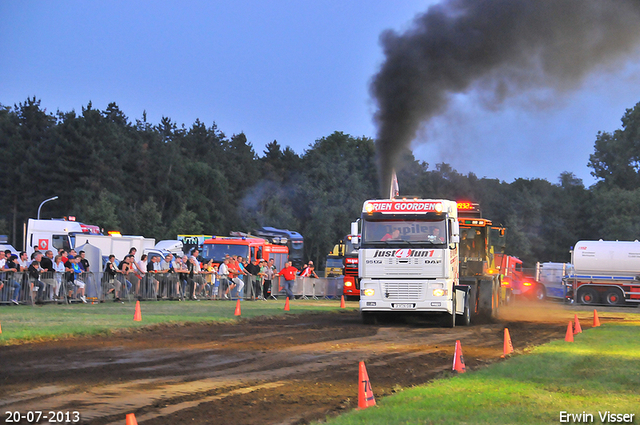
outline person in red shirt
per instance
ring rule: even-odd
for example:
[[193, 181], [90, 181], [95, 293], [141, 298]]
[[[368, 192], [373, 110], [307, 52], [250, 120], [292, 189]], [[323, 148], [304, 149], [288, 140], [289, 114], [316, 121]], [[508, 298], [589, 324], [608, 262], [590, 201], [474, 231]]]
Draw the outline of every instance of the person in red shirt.
[[400, 230], [396, 228], [395, 230], [394, 228], [391, 234], [388, 233], [384, 235], [381, 239], [381, 241], [385, 241], [390, 240], [388, 239], [395, 240], [400, 239]]
[[309, 262], [300, 275], [302, 277], [311, 277], [318, 278], [317, 274], [315, 272], [314, 265], [312, 261], [309, 261]]
[[228, 267], [230, 284], [229, 289], [236, 289], [237, 298], [240, 299], [244, 285], [243, 280], [239, 276], [243, 273], [239, 266], [238, 257], [234, 255], [229, 262], [227, 266]]
[[280, 272], [275, 275], [279, 276], [283, 276], [285, 280], [284, 287], [286, 294], [289, 299], [293, 299], [294, 295], [293, 294], [293, 288], [295, 281], [296, 276], [299, 272], [298, 269], [292, 266], [292, 262], [289, 261], [285, 263], [285, 267]]
[[62, 261], [64, 265], [67, 261], [68, 263], [68, 256], [67, 252], [63, 249], [59, 249], [58, 254], [62, 257]]

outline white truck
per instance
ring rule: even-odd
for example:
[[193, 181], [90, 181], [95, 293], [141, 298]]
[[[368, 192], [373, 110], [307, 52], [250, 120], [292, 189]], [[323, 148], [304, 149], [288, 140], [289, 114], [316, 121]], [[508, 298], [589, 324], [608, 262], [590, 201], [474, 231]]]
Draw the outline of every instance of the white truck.
[[597, 241], [581, 241], [577, 242], [572, 252], [572, 259], [573, 271], [564, 279], [569, 291], [569, 296], [573, 301], [583, 304], [597, 304], [618, 305], [626, 303], [637, 303], [640, 307], [640, 241], [606, 241], [601, 240]]
[[453, 327], [457, 324], [467, 325], [471, 322], [468, 287], [459, 286], [459, 262], [458, 255], [459, 229], [457, 203], [449, 200], [433, 199], [382, 199], [369, 200], [364, 203], [360, 220], [352, 224], [351, 235], [356, 238], [360, 235], [358, 256], [360, 287], [360, 309], [364, 323], [373, 323], [383, 315], [402, 314], [428, 314], [439, 315], [444, 326]]
[[29, 219], [27, 224], [26, 243], [26, 252], [30, 255], [37, 249], [42, 252], [50, 249], [55, 253], [61, 248], [67, 250], [88, 243], [99, 248], [104, 256], [114, 254], [120, 261], [129, 251], [134, 246], [138, 252], [138, 258], [145, 250], [155, 246], [155, 239], [138, 236], [101, 235], [99, 227], [73, 221], [52, 219], [46, 220]]
[[[36, 249], [42, 252], [47, 250], [51, 250], [55, 253], [60, 249], [69, 250], [75, 246], [75, 239], [76, 235], [101, 235], [100, 229], [96, 226], [88, 225], [71, 220], [59, 219], [46, 219], [48, 220], [29, 219], [27, 225], [27, 230], [24, 247], [29, 257]], [[77, 244], [81, 246], [84, 242]]]

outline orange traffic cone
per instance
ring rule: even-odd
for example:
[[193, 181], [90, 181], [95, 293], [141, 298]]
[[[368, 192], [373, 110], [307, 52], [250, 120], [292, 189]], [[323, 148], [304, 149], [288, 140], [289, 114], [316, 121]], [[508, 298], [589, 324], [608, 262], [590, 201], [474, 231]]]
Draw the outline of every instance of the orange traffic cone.
[[[593, 323], [593, 327], [597, 327], [601, 325], [599, 319], [598, 315], [596, 310], [594, 309]], [[1, 334], [1, 329], [0, 332]]]
[[241, 316], [241, 308], [240, 299], [238, 299], [236, 304], [235, 311], [234, 315], [237, 316]]
[[0, 334], [2, 334], [2, 330], [1, 325], [0, 323]]
[[345, 295], [341, 296], [341, 299], [340, 308], [344, 308], [346, 307], [345, 305], [345, 301], [344, 296]]
[[139, 299], [136, 303], [134, 315], [134, 321], [141, 321], [141, 313], [140, 302]]
[[582, 333], [582, 331], [579, 320], [577, 316], [577, 314], [575, 314], [574, 317], [574, 334]]
[[359, 361], [359, 378], [358, 405], [358, 409], [364, 409], [375, 405], [376, 404], [369, 378], [365, 366], [364, 361]]
[[287, 297], [285, 302], [284, 311], [290, 311], [289, 301], [289, 297]]
[[505, 328], [504, 331], [504, 336], [503, 355], [500, 357], [505, 357], [509, 354], [513, 353], [514, 350], [513, 347], [508, 329], [509, 328]]
[[568, 326], [565, 337], [565, 341], [568, 342], [574, 342], [574, 338], [573, 337], [574, 333], [573, 330], [572, 323], [573, 322], [569, 321]]
[[459, 373], [465, 373], [466, 369], [463, 357], [460, 340], [456, 340], [455, 351], [454, 350], [453, 370]]
[[126, 415], [126, 424], [124, 425], [138, 425], [137, 421], [135, 417], [134, 413], [130, 413]]

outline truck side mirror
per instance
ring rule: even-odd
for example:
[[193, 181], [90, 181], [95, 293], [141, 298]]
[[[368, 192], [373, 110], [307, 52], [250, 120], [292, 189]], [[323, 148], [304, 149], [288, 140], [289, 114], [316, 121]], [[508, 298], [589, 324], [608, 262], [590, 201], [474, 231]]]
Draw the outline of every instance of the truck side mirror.
[[358, 233], [358, 221], [356, 221], [351, 223], [351, 230], [350, 234], [355, 237], [357, 237]]
[[359, 249], [360, 242], [360, 238], [358, 230], [359, 226], [359, 220], [356, 221], [351, 223], [351, 242], [352, 244], [355, 249]]
[[450, 232], [451, 230], [450, 242], [455, 244], [460, 242], [460, 237], [459, 222], [456, 220], [451, 220], [450, 223]]

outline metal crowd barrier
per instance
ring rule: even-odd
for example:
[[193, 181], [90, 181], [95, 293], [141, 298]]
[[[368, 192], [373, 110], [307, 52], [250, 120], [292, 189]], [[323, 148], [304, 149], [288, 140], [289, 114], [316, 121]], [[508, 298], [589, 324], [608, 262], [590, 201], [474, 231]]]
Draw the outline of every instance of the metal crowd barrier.
[[[32, 304], [37, 301], [67, 303], [83, 302], [81, 297], [83, 292], [87, 302], [102, 302], [115, 300], [130, 301], [137, 299], [150, 300], [166, 299], [170, 300], [190, 298], [195, 284], [196, 295], [208, 299], [224, 299], [227, 286], [223, 279], [216, 279], [217, 283], [208, 281], [204, 275], [195, 275], [192, 279], [181, 273], [148, 273], [143, 276], [132, 273], [125, 275], [119, 273], [113, 278], [105, 273], [66, 273], [50, 272], [42, 273], [38, 281], [29, 277], [27, 272], [10, 272], [0, 271], [0, 304], [10, 304], [16, 293], [19, 304]], [[343, 293], [343, 277], [320, 278], [297, 277], [293, 287], [294, 297], [302, 299], [338, 299]], [[269, 298], [262, 294], [264, 282], [260, 282], [260, 288], [252, 277], [248, 278], [240, 295], [244, 298], [260, 297], [276, 299], [286, 296], [283, 276], [272, 279], [271, 292]], [[229, 294], [229, 298], [237, 298], [238, 294], [233, 289]]]
[[[339, 298], [343, 293], [343, 276], [338, 277], [324, 278], [297, 277], [292, 290], [294, 297], [304, 299], [332, 299]], [[284, 278], [281, 276], [274, 279], [272, 283], [271, 298], [276, 299], [280, 297], [286, 297], [286, 293], [284, 289]]]
[[20, 272], [12, 272], [9, 271], [0, 273], [0, 282], [3, 286], [0, 290], [0, 301], [4, 304], [10, 304], [14, 300], [24, 303], [27, 299], [31, 300], [31, 296], [26, 297], [27, 294], [25, 280], [28, 274]]
[[143, 275], [131, 272], [126, 275], [119, 273], [112, 279], [107, 273], [101, 273], [102, 277], [101, 280], [100, 300], [106, 301], [113, 300], [117, 298], [121, 300], [131, 300], [135, 299], [144, 300], [175, 299], [183, 299], [185, 296], [185, 286], [190, 283], [182, 274], [174, 273], [146, 273]]
[[93, 273], [51, 272], [41, 273], [38, 279], [29, 276], [28, 272], [2, 272], [0, 274], [0, 283], [2, 287], [0, 291], [0, 303], [5, 304], [12, 303], [14, 299], [20, 304], [26, 304], [58, 302], [68, 303], [73, 302], [85, 302], [87, 298], [94, 297], [95, 300], [99, 300], [99, 281]]

